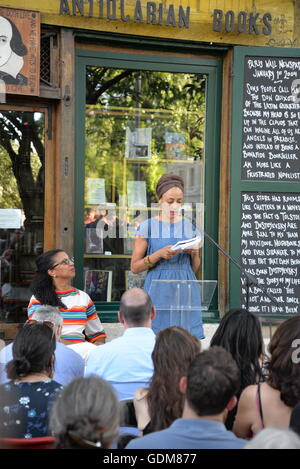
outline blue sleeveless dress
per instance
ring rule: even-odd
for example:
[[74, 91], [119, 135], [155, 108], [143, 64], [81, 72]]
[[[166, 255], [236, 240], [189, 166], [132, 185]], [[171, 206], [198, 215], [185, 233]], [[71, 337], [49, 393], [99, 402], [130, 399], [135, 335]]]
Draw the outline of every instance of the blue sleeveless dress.
[[[156, 317], [152, 322], [152, 327], [155, 334], [168, 327], [176, 325], [187, 328], [191, 334], [200, 339], [205, 338], [202, 323], [201, 300], [199, 285], [192, 281], [197, 281], [191, 265], [191, 255], [181, 252], [170, 259], [162, 259], [156, 263], [155, 267], [148, 270], [143, 288], [148, 292], [157, 311]], [[147, 253], [149, 255], [167, 245], [173, 245], [179, 241], [193, 237], [200, 234], [189, 219], [183, 218], [179, 221], [175, 223], [164, 222], [154, 218], [150, 218], [140, 224], [135, 234], [141, 236], [148, 241], [148, 248]], [[189, 308], [184, 312], [185, 316], [182, 315], [182, 310], [175, 307], [179, 304]], [[154, 282], [157, 280], [169, 281], [171, 282]], [[180, 283], [183, 280], [188, 282]]]

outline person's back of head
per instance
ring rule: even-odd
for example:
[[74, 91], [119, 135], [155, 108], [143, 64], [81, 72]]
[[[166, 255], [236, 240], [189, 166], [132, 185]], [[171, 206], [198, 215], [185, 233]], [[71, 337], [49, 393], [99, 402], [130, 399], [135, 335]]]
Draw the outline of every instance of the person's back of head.
[[237, 364], [241, 374], [241, 391], [247, 386], [255, 383], [263, 378], [260, 362], [264, 352], [264, 345], [261, 327], [258, 318], [250, 312], [244, 309], [233, 309], [226, 313], [224, 317], [222, 318], [218, 327], [210, 342], [210, 346], [220, 346], [229, 351]]
[[20, 330], [16, 337], [12, 348], [13, 358], [6, 366], [8, 379], [15, 379], [22, 378], [32, 373], [46, 372], [51, 378], [53, 374], [54, 356], [56, 345], [56, 339], [52, 329], [45, 324], [35, 323], [26, 325]]
[[60, 312], [58, 307], [54, 307], [49, 305], [42, 305], [35, 310], [32, 315], [30, 319], [25, 324], [38, 323], [43, 323], [54, 329], [57, 339], [59, 338], [61, 331], [61, 327], [63, 323], [63, 319]]
[[153, 307], [152, 302], [150, 297], [146, 291], [139, 288], [133, 288], [124, 292], [121, 298], [119, 312], [120, 320], [130, 327], [142, 327], [148, 324], [152, 318], [153, 311]]
[[286, 320], [278, 326], [269, 343], [268, 348], [270, 358], [266, 365], [268, 373], [268, 384], [275, 389], [279, 391], [281, 400], [289, 407], [294, 407], [300, 400], [300, 364], [297, 356], [294, 356], [298, 342], [300, 335], [300, 314]]
[[300, 439], [298, 435], [292, 431], [288, 429], [284, 429], [274, 428], [269, 427], [262, 430], [256, 435], [245, 445], [243, 449], [300, 449]]
[[240, 376], [238, 368], [230, 353], [221, 347], [215, 346], [197, 355], [190, 365], [187, 376], [186, 383], [186, 401], [188, 405], [198, 417], [213, 416], [221, 414], [226, 408], [229, 402], [235, 395], [239, 388], [240, 382]]
[[119, 410], [118, 401], [111, 385], [103, 379], [94, 376], [87, 378], [78, 378], [74, 380], [64, 388], [59, 397], [55, 402], [52, 408], [50, 419], [50, 427], [57, 440], [57, 448], [110, 448], [112, 444], [117, 438], [119, 430]]
[[183, 407], [184, 397], [179, 388], [179, 384], [181, 377], [187, 374], [188, 368], [191, 362], [201, 350], [201, 344], [199, 340], [190, 334], [187, 330], [177, 326], [173, 326], [160, 331], [157, 336], [155, 345], [152, 354], [152, 358], [154, 370], [147, 397], [151, 422], [151, 431], [157, 431], [166, 428], [177, 418], [181, 416]]
[[300, 435], [300, 401], [293, 409], [291, 415], [290, 421], [290, 425], [289, 426], [291, 430], [298, 434], [299, 437]]

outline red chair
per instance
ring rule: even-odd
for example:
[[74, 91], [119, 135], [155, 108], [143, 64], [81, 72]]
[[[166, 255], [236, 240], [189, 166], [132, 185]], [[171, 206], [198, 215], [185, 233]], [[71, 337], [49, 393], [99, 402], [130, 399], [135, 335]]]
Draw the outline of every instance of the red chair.
[[3, 449], [54, 449], [55, 437], [49, 436], [44, 437], [38, 437], [25, 439], [13, 438], [0, 438], [0, 448]]

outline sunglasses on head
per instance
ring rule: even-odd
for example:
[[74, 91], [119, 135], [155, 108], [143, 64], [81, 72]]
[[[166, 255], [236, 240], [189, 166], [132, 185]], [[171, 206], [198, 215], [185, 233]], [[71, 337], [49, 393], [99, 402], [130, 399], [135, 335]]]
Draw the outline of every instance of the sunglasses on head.
[[53, 266], [52, 265], [52, 269], [53, 269], [59, 265], [68, 265], [72, 263], [74, 263], [74, 257], [69, 257], [71, 258], [66, 258], [61, 261]]

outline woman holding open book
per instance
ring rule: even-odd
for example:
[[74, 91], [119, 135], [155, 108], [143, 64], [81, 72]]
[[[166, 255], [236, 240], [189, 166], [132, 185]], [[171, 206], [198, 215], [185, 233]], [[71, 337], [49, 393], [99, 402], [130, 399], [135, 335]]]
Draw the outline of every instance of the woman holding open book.
[[194, 242], [189, 249], [184, 249], [184, 244], [173, 250], [174, 244], [201, 235], [189, 219], [182, 217], [181, 212], [184, 194], [184, 184], [182, 178], [174, 174], [170, 173], [162, 176], [157, 183], [156, 192], [160, 206], [159, 214], [141, 223], [137, 229], [135, 243], [131, 263], [131, 269], [133, 273], [147, 272], [144, 288], [149, 294], [157, 310], [157, 315], [152, 324], [153, 329], [156, 334], [167, 327], [177, 325], [187, 328], [192, 334], [200, 339], [204, 338], [202, 323], [200, 291], [195, 274], [200, 265], [199, 242]]

